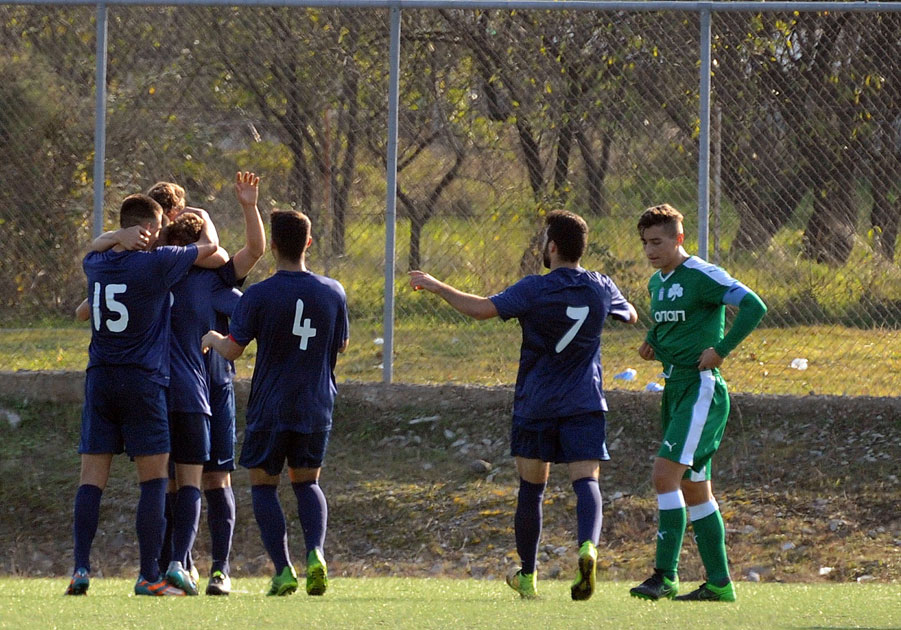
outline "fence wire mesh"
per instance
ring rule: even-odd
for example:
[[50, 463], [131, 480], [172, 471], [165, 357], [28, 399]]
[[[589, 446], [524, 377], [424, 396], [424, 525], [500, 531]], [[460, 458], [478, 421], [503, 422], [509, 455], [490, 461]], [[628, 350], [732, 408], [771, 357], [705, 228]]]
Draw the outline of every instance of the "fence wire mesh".
[[[401, 382], [512, 383], [517, 363], [520, 331], [514, 323], [468, 321], [436, 298], [408, 290], [404, 272], [418, 267], [471, 293], [489, 295], [540, 269], [535, 239], [545, 211], [562, 206], [586, 217], [592, 229], [584, 266], [610, 274], [640, 311], [638, 327], [610, 324], [603, 343], [607, 386], [638, 390], [657, 377], [657, 366], [639, 361], [636, 350], [649, 323], [646, 283], [650, 273], [634, 226], [643, 208], [667, 201], [685, 213], [689, 252], [697, 251], [698, 208], [700, 16], [695, 12], [486, 11], [456, 6], [402, 11], [397, 186], [397, 263], [394, 379]], [[715, 13], [712, 20], [711, 212], [709, 257], [759, 293], [771, 308], [761, 327], [730, 358], [724, 370], [733, 390], [753, 392], [897, 395], [901, 385], [901, 274], [897, 252], [901, 191], [901, 13]], [[251, 170], [262, 176], [260, 208], [294, 207], [312, 216], [315, 241], [308, 264], [345, 284], [352, 316], [352, 348], [339, 364], [339, 379], [381, 380], [390, 14], [383, 9], [111, 6], [108, 10], [108, 44], [105, 230], [113, 227], [123, 197], [169, 179], [186, 187], [189, 204], [208, 209], [229, 252], [243, 245], [243, 219], [231, 188], [235, 171]], [[89, 330], [69, 321], [86, 288], [80, 266], [91, 232], [96, 17], [94, 8], [2, 5], [0, 14], [0, 146], [8, 157], [0, 193], [0, 234], [5, 273], [0, 276], [1, 347], [11, 369], [83, 369]], [[266, 257], [248, 280], [257, 282], [274, 269]], [[639, 371], [634, 381], [616, 380], [613, 375], [631, 367]]]

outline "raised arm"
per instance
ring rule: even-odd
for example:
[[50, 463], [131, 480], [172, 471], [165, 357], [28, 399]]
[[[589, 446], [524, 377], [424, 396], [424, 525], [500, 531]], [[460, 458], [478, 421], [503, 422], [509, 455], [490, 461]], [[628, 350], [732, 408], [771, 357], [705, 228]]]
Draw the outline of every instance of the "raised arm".
[[230, 338], [211, 330], [202, 337], [202, 349], [205, 354], [211, 348], [228, 360], [233, 361], [242, 356], [245, 347], [238, 344]]
[[462, 292], [447, 284], [439, 281], [425, 272], [415, 270], [409, 272], [411, 287], [415, 290], [426, 290], [438, 295], [454, 308], [463, 314], [479, 320], [487, 319], [498, 316], [498, 312], [493, 302], [489, 298]]
[[134, 250], [145, 249], [149, 242], [150, 236], [150, 232], [140, 225], [136, 225], [130, 227], [106, 232], [95, 238], [90, 245], [90, 250], [100, 252], [106, 251], [114, 247], [119, 246], [127, 250]]
[[258, 208], [259, 184], [260, 178], [251, 172], [238, 172], [236, 176], [235, 189], [236, 196], [244, 214], [245, 230], [245, 245], [233, 256], [235, 275], [239, 280], [245, 278], [253, 267], [265, 253], [266, 241], [263, 223]]

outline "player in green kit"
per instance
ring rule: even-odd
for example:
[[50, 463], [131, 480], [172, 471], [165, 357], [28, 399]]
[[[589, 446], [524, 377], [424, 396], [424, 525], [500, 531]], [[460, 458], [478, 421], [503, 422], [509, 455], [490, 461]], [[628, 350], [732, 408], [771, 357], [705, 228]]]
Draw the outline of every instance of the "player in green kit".
[[[661, 405], [663, 440], [654, 463], [652, 478], [658, 501], [658, 526], [654, 575], [629, 591], [632, 596], [650, 600], [665, 598], [687, 601], [735, 601], [735, 594], [726, 557], [724, 524], [711, 488], [711, 459], [720, 445], [729, 412], [728, 390], [719, 370], [725, 358], [759, 323], [767, 308], [755, 293], [720, 268], [686, 252], [682, 246], [684, 236], [681, 213], [667, 203], [647, 209], [639, 219], [638, 229], [647, 259], [657, 270], [648, 283], [653, 324], [638, 351], [642, 359], [661, 361], [666, 382]], [[679, 597], [678, 562], [687, 521], [690, 520], [708, 579], [697, 590]], [[724, 336], [726, 304], [739, 308], [730, 330]]]

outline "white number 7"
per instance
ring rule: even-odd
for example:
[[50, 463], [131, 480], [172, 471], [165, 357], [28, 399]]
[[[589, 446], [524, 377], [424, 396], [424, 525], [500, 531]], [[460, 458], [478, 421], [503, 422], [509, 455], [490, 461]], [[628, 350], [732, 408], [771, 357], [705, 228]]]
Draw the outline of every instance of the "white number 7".
[[589, 311], [589, 306], [582, 306], [578, 307], [568, 306], [566, 312], [567, 317], [576, 320], [574, 324], [558, 342], [555, 349], [556, 353], [560, 353], [573, 339], [587, 318]]
[[293, 326], [293, 334], [300, 337], [299, 350], [306, 350], [309, 339], [316, 336], [317, 330], [311, 326], [311, 318], [302, 319], [304, 304], [302, 299], [297, 299], [296, 308]]

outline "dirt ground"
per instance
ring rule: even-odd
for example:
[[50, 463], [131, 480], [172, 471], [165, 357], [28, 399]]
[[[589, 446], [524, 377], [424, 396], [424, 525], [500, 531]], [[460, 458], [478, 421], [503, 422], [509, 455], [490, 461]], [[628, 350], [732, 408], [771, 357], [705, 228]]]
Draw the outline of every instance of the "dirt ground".
[[[518, 480], [507, 448], [512, 389], [450, 386], [419, 386], [342, 383], [333, 433], [321, 482], [329, 501], [329, 528], [326, 549], [332, 575], [430, 575], [498, 579], [517, 563], [512, 530]], [[738, 579], [758, 581], [898, 581], [901, 575], [901, 398], [796, 397], [735, 395], [726, 438], [714, 465], [715, 489], [727, 527], [727, 542], [733, 573]], [[77, 482], [77, 441], [82, 374], [0, 373], [0, 473], [2, 480], [0, 522], [0, 574], [63, 575], [71, 571], [71, 502]], [[642, 580], [652, 567], [656, 505], [648, 476], [658, 443], [658, 393], [609, 391], [608, 442], [613, 460], [601, 467], [604, 519], [599, 567], [600, 579]], [[137, 492], [128, 460], [117, 457], [113, 478], [105, 494], [93, 556], [95, 574], [133, 575], [138, 562], [133, 520]], [[544, 523], [539, 571], [542, 577], [568, 579], [575, 570], [575, 498], [563, 467], [556, 466], [545, 494]], [[238, 513], [231, 570], [235, 576], [269, 574], [271, 567], [260, 542], [244, 471], [234, 474]], [[303, 557], [302, 541], [290, 486], [284, 482], [281, 495], [289, 521], [291, 550], [298, 563]], [[680, 564], [683, 580], [703, 579], [695, 546], [688, 535]], [[202, 522], [195, 553], [202, 573], [209, 565], [207, 526]], [[21, 421], [13, 428], [2, 412], [14, 413]], [[239, 401], [246, 399], [247, 382], [238, 387]]]

